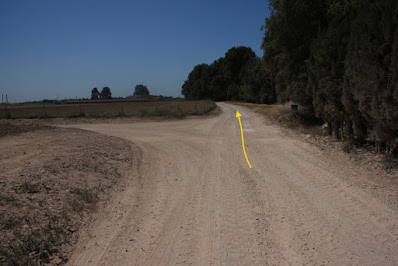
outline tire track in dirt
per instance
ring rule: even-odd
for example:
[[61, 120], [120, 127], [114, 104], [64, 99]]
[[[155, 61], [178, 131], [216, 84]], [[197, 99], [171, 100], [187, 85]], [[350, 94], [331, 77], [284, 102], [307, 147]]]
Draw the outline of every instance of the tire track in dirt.
[[[140, 168], [132, 169], [125, 191], [113, 198], [80, 240], [76, 250], [70, 261], [70, 265], [218, 265], [343, 264], [358, 265], [397, 264], [398, 213], [363, 189], [346, 182], [348, 176], [360, 179], [371, 174], [348, 162], [335, 161], [327, 154], [299, 139], [286, 135], [277, 127], [269, 124], [262, 118], [246, 108], [219, 103], [223, 113], [217, 117], [167, 122], [149, 122], [132, 124], [74, 125], [77, 127], [127, 139], [137, 143], [142, 151]], [[249, 169], [242, 151], [239, 124], [235, 117], [236, 110], [242, 111], [246, 149], [253, 168]]]
[[272, 205], [276, 206], [272, 212], [280, 215], [272, 215], [272, 231], [279, 235], [280, 245], [293, 260], [287, 260], [293, 264], [299, 264], [303, 263], [316, 264], [320, 263], [366, 265], [387, 264], [398, 261], [398, 257], [392, 250], [397, 249], [397, 213], [372, 197], [340, 179], [345, 175], [353, 175], [360, 179], [368, 173], [359, 169], [353, 169], [335, 164], [328, 157], [316, 150], [308, 152], [312, 148], [308, 144], [297, 140], [288, 140], [280, 131], [277, 136], [273, 136], [275, 141], [260, 145], [252, 145], [254, 154], [267, 152], [260, 162], [253, 162], [260, 177], [269, 172], [276, 174], [266, 181], [262, 180], [258, 181], [263, 190], [262, 194], [267, 196]]

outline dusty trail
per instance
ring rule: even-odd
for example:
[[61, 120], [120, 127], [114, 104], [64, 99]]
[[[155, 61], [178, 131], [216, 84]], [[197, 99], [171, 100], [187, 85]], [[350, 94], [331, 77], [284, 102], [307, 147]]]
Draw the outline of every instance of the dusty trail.
[[[361, 179], [369, 173], [346, 162], [332, 158], [306, 142], [287, 136], [278, 127], [264, 123], [264, 119], [245, 108], [219, 103], [223, 113], [217, 117], [167, 122], [154, 122], [130, 124], [75, 125], [81, 128], [132, 140], [140, 146], [142, 151], [142, 161], [137, 169], [133, 169], [123, 193], [118, 194], [98, 216], [91, 228], [82, 236], [69, 265], [268, 265], [302, 265], [398, 265], [398, 213], [382, 201], [347, 181], [353, 178]], [[241, 113], [245, 136], [246, 151], [253, 168], [249, 169], [242, 151], [239, 124], [235, 116], [236, 109]]]

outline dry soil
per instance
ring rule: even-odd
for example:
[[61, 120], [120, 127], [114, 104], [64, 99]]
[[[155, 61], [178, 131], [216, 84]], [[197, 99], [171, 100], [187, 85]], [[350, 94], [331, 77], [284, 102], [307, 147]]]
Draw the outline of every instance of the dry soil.
[[53, 264], [65, 262], [78, 234], [78, 229], [85, 223], [89, 221], [91, 211], [95, 209], [97, 203], [105, 203], [113, 192], [118, 190], [124, 183], [126, 172], [130, 173], [132, 165], [138, 160], [140, 149], [129, 141], [92, 132], [70, 128], [51, 128], [24, 122], [19, 125], [10, 124], [8, 122], [0, 124], [0, 131], [7, 135], [0, 138], [0, 265], [33, 265], [50, 262]]
[[[220, 103], [221, 115], [201, 119], [186, 119], [179, 121], [135, 123], [131, 124], [81, 124], [72, 126], [122, 138], [137, 143], [142, 153], [141, 163], [133, 168], [123, 191], [114, 195], [109, 204], [96, 214], [93, 224], [84, 231], [70, 260], [70, 265], [285, 265], [398, 265], [398, 224], [396, 176], [384, 182], [382, 176], [353, 162], [343, 153], [330, 153], [311, 144], [299, 135], [285, 132], [247, 108]], [[243, 154], [239, 124], [235, 114], [237, 109], [242, 115], [246, 149], [252, 167], [250, 170]]]

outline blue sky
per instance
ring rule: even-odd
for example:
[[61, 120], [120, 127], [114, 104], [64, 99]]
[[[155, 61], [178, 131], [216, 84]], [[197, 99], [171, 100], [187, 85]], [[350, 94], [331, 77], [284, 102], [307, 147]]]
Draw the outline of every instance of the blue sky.
[[235, 46], [247, 46], [253, 49], [258, 56], [262, 56], [261, 45], [263, 33], [260, 29], [269, 13], [266, 0], [239, 1], [235, 0], [148, 0], [144, 1], [100, 0], [0, 0], [0, 94], [8, 94], [10, 102], [60, 98], [90, 97], [92, 87], [101, 89], [105, 86], [110, 86], [114, 97], [124, 97], [132, 94], [136, 84], [146, 84], [153, 95], [180, 96], [182, 84], [195, 65], [202, 63], [210, 63], [223, 56], [228, 49]]

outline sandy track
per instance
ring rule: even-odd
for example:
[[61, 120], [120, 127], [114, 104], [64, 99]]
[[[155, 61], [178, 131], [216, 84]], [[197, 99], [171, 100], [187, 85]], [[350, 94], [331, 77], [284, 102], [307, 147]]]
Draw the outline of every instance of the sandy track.
[[[335, 158], [304, 141], [286, 134], [246, 108], [219, 103], [223, 113], [217, 117], [167, 122], [153, 122], [129, 124], [81, 125], [77, 127], [131, 140], [138, 144], [142, 151], [142, 163], [133, 170], [123, 192], [115, 196], [105, 209], [98, 213], [95, 222], [82, 236], [70, 261], [71, 265], [262, 265], [270, 264], [315, 265], [398, 265], [398, 212], [388, 204], [349, 180], [361, 180], [372, 174], [341, 158]], [[242, 152], [239, 124], [235, 116], [236, 109], [241, 113], [245, 136], [246, 150], [253, 168], [249, 169]]]

